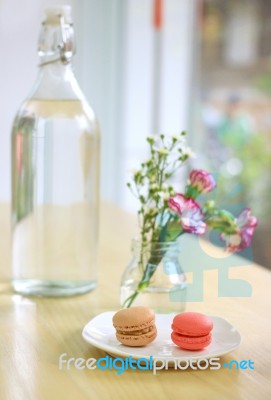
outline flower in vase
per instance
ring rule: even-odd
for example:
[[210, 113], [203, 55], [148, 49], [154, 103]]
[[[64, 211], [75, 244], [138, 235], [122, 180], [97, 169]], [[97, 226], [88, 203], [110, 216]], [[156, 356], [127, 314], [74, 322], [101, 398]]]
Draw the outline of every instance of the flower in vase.
[[206, 193], [210, 192], [216, 187], [216, 183], [214, 178], [213, 175], [203, 170], [192, 170], [189, 176], [190, 182], [190, 186], [195, 189], [196, 189], [198, 193]]
[[[141, 163], [140, 169], [133, 174], [132, 181], [127, 184], [134, 196], [138, 198], [140, 204], [138, 213], [141, 241], [140, 252], [141, 258], [138, 266], [140, 270], [141, 278], [136, 284], [134, 292], [124, 300], [123, 307], [130, 307], [136, 298], [152, 284], [152, 280], [157, 268], [175, 241], [183, 234], [189, 233], [203, 236], [208, 226], [210, 230], [217, 231], [226, 243], [227, 250], [237, 251], [249, 246], [258, 220], [250, 214], [250, 210], [246, 209], [236, 218], [233, 214], [225, 210], [217, 208], [214, 200], [203, 199], [198, 195], [209, 193], [217, 186], [213, 175], [203, 170], [191, 170], [184, 194], [176, 193], [171, 183], [177, 170], [184, 165], [192, 155], [191, 149], [187, 148], [185, 144], [184, 131], [180, 135], [166, 138], [164, 134], [147, 137], [150, 157], [146, 161]], [[146, 261], [144, 257], [147, 245], [149, 251]], [[202, 200], [206, 201], [200, 206]]]
[[231, 252], [235, 252], [243, 250], [250, 246], [255, 227], [257, 226], [257, 219], [255, 216], [251, 216], [251, 211], [249, 208], [245, 208], [236, 219], [237, 232], [230, 234], [221, 233], [220, 238], [226, 242], [226, 250]]
[[177, 194], [169, 199], [168, 204], [170, 209], [181, 217], [180, 220], [184, 232], [200, 235], [204, 235], [206, 229], [206, 225], [204, 221], [204, 215], [201, 210], [199, 205], [192, 198], [188, 198], [181, 194]]

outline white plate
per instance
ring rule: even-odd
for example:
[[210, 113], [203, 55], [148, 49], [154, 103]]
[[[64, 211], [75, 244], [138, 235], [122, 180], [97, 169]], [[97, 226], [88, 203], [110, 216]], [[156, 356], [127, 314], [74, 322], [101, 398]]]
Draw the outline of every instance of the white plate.
[[212, 341], [210, 345], [204, 349], [199, 351], [188, 351], [178, 348], [171, 340], [171, 325], [174, 314], [156, 314], [156, 323], [158, 334], [156, 339], [151, 343], [144, 347], [130, 347], [120, 344], [115, 337], [115, 330], [112, 324], [112, 318], [115, 312], [106, 312], [98, 315], [87, 323], [83, 330], [82, 335], [85, 340], [92, 345], [114, 356], [121, 357], [127, 357], [132, 356], [134, 360], [143, 357], [148, 359], [152, 356], [162, 360], [167, 359], [182, 361], [183, 360], [197, 360], [203, 358], [218, 357], [228, 353], [238, 348], [241, 342], [241, 337], [238, 331], [227, 321], [222, 318], [215, 316], [211, 317], [213, 321], [214, 325], [212, 333]]

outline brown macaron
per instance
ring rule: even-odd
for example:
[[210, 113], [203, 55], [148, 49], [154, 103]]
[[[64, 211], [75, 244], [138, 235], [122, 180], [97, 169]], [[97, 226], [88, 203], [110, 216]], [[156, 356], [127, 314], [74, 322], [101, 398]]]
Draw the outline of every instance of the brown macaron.
[[156, 338], [157, 334], [155, 323], [155, 316], [154, 312], [150, 309], [146, 307], [139, 306], [120, 310], [113, 317], [113, 324], [116, 330], [116, 337], [118, 341], [127, 346], [137, 347], [144, 346], [152, 342]]

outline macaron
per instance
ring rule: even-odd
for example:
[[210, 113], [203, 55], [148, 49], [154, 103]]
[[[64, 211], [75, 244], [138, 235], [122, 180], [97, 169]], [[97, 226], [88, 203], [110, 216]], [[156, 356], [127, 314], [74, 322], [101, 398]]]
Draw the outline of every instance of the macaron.
[[155, 316], [154, 312], [150, 309], [146, 307], [140, 306], [119, 310], [113, 317], [112, 321], [114, 326], [116, 330], [116, 337], [119, 342], [127, 346], [138, 347], [147, 345], [153, 341], [157, 337], [157, 332], [155, 324]]
[[171, 338], [174, 344], [185, 350], [200, 350], [206, 347], [211, 343], [212, 339], [211, 332], [213, 328], [213, 322], [211, 318], [203, 314], [194, 312], [187, 312], [176, 315], [174, 318], [171, 326], [173, 331], [171, 334]]

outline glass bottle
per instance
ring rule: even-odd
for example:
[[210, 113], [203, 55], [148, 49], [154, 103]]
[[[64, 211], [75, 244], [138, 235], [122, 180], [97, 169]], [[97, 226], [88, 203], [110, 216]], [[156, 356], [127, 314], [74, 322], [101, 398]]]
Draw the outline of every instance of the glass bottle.
[[71, 62], [74, 51], [74, 34], [71, 16], [71, 6], [46, 8], [39, 41], [38, 53], [40, 58], [40, 69], [37, 80], [31, 93], [21, 106], [14, 120], [12, 135], [12, 256], [13, 286], [15, 291], [23, 294], [43, 296], [65, 296], [83, 293], [92, 290], [96, 287], [98, 218], [99, 156], [99, 130], [97, 121], [78, 85], [72, 69]]
[[[120, 301], [121, 305], [126, 307], [133, 306], [144, 306], [149, 307], [159, 313], [169, 313], [174, 312], [178, 313], [184, 311], [185, 307], [186, 293], [186, 278], [180, 264], [180, 244], [178, 240], [171, 242], [152, 242], [142, 246], [140, 241], [136, 239], [132, 241], [132, 257], [124, 272], [121, 280], [120, 297]], [[144, 282], [149, 281], [147, 285]]]

